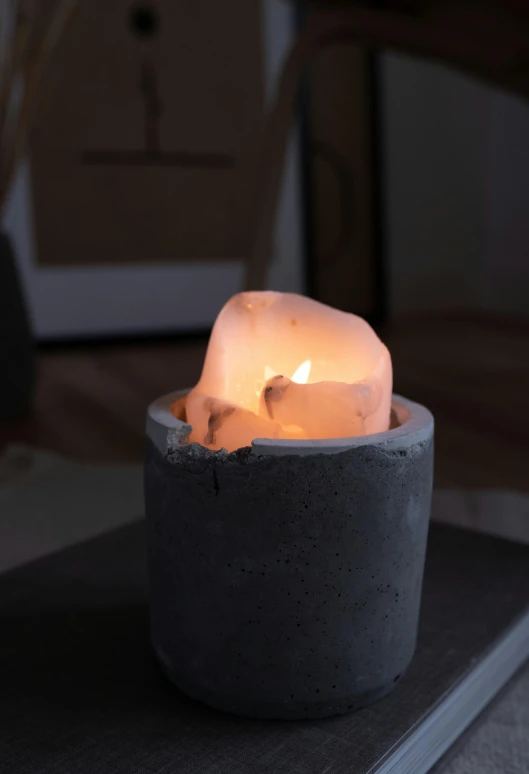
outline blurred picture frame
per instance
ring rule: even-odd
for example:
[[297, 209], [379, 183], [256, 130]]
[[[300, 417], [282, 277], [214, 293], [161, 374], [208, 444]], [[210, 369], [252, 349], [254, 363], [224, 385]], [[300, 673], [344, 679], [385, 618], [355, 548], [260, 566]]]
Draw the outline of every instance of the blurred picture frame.
[[[252, 63], [256, 95], [246, 73], [240, 84], [233, 83], [233, 68], [222, 77], [222, 61], [213, 59], [218, 88], [207, 90], [207, 66], [196, 60], [199, 95], [188, 87], [166, 133], [156, 131], [147, 106], [155, 104], [157, 87], [165, 104], [168, 92], [180, 93], [172, 81], [164, 91], [157, 59], [133, 25], [138, 13], [153, 10], [155, 22], [174, 12], [170, 0], [160, 0], [134, 5], [114, 3], [112, 13], [118, 13], [124, 54], [119, 63], [131, 98], [124, 97], [126, 127], [120, 127], [121, 111], [109, 125], [102, 120], [103, 108], [114, 109], [102, 53], [98, 53], [103, 70], [93, 73], [94, 61], [88, 62], [77, 53], [88, 29], [94, 38], [105, 12], [106, 35], [110, 35], [109, 6], [102, 0], [86, 5], [90, 25], [81, 12], [62, 56], [74, 56], [71, 73], [58, 53], [58, 77], [50, 102], [32, 139], [28, 159], [21, 165], [6, 211], [5, 225], [13, 240], [37, 339], [54, 340], [179, 333], [209, 329], [223, 303], [242, 287], [245, 237], [228, 229], [216, 246], [211, 224], [226, 218], [245, 227], [246, 180], [242, 171], [242, 195], [233, 195], [211, 182], [217, 169], [202, 170], [194, 181], [188, 151], [198, 163], [226, 161], [226, 170], [237, 169], [238, 141], [260, 135], [256, 105], [270, 99], [281, 63], [296, 30], [291, 7], [280, 0], [261, 0], [252, 19], [243, 0], [228, 0], [222, 6], [226, 24], [244, 39], [240, 47], [232, 45], [230, 67], [241, 68], [249, 48], [260, 48]], [[275, 234], [275, 247], [270, 274], [270, 287], [302, 293], [305, 287], [298, 137], [294, 130], [285, 167]], [[174, 190], [190, 194], [179, 199], [186, 205], [194, 195], [195, 210], [182, 217], [183, 228], [171, 231], [178, 214], [178, 200], [171, 201], [172, 183], [168, 169], [156, 169], [143, 193], [148, 217], [143, 224], [136, 205], [142, 191], [130, 198], [131, 210], [117, 208], [112, 220], [107, 211], [127, 196], [132, 174], [145, 179], [144, 159], [131, 171], [129, 162], [140, 143], [128, 124], [135, 125], [145, 156], [156, 153], [156, 142], [176, 146], [172, 159], [182, 151], [174, 136], [180, 131], [197, 140], [197, 149], [188, 149], [175, 164], [181, 178]], [[233, 114], [224, 119], [225, 147], [206, 148], [212, 113], [203, 107], [221, 96], [229, 80], [233, 100], [242, 99], [244, 104], [238, 126]], [[211, 27], [201, 24], [208, 5], [202, 0], [187, 8], [189, 23], [211, 54]], [[78, 67], [78, 94], [75, 100], [66, 82]], [[198, 131], [189, 119], [184, 97], [198, 110]], [[160, 225], [153, 224], [153, 251], [149, 252], [149, 220], [160, 216]], [[109, 169], [124, 162], [125, 180], [116, 174]], [[115, 221], [120, 224], [111, 240], [105, 238]], [[144, 99], [143, 114], [137, 111], [138, 95]], [[205, 209], [214, 201], [219, 202], [213, 215]], [[106, 251], [107, 243], [118, 245], [119, 249]], [[173, 45], [171, 34], [160, 45]], [[191, 76], [179, 76], [185, 86]], [[166, 245], [175, 245], [174, 256]], [[255, 150], [245, 146], [246, 155]], [[153, 200], [165, 203], [155, 207]]]

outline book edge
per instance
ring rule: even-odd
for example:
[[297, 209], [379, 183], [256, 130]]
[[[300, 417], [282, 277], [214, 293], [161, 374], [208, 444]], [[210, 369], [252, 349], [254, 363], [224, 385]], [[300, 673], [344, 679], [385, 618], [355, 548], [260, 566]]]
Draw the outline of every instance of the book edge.
[[529, 657], [529, 608], [528, 608], [491, 647], [486, 655], [443, 697], [432, 711], [391, 751], [380, 761], [370, 768], [366, 774], [426, 774], [512, 677]]

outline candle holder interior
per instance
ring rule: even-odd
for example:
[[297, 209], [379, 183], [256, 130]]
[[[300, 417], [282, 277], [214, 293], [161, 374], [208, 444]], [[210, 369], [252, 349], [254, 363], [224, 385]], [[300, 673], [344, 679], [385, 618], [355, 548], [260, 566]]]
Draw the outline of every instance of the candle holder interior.
[[[388, 442], [395, 441], [402, 435], [402, 431], [413, 430], [426, 418], [431, 416], [428, 411], [400, 396], [394, 394], [391, 406], [388, 430], [384, 432], [336, 439], [331, 438], [302, 440], [282, 439], [254, 439], [251, 447], [253, 454], [278, 454], [314, 452], [316, 447], [323, 453], [337, 453], [352, 447], [375, 442], [384, 436]], [[163, 396], [149, 405], [147, 421], [147, 430], [152, 439], [157, 438], [159, 447], [165, 447], [165, 453], [175, 452], [188, 444], [192, 428], [187, 422], [186, 409], [186, 399], [190, 389], [183, 389]], [[409, 408], [413, 406], [420, 415], [418, 423]], [[209, 454], [219, 454], [199, 444], [194, 444]], [[222, 455], [227, 452], [221, 450]], [[412, 426], [407, 427], [411, 421]]]
[[[403, 425], [410, 419], [411, 415], [409, 410], [403, 403], [399, 403], [397, 399], [392, 401], [388, 430], [392, 430]], [[187, 425], [186, 406], [186, 400], [188, 392], [187, 390], [170, 404], [170, 410], [173, 416], [181, 422]]]

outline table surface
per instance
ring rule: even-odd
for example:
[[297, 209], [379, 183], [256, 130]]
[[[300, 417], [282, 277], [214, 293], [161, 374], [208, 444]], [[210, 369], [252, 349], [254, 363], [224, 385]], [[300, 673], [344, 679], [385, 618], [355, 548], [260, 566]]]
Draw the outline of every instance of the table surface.
[[[429, 407], [436, 418], [436, 485], [444, 487], [498, 487], [529, 491], [527, 468], [529, 461], [529, 412], [526, 405], [529, 392], [529, 323], [513, 322], [432, 319], [404, 322], [381, 333], [392, 353], [396, 391]], [[8, 443], [19, 442], [61, 453], [72, 459], [96, 462], [136, 462], [142, 459], [146, 405], [160, 395], [193, 384], [199, 377], [207, 343], [207, 337], [181, 338], [154, 342], [80, 345], [45, 348], [39, 353], [39, 378], [34, 415], [28, 419], [0, 427], [0, 452]]]
[[[247, 720], [211, 710], [174, 690], [155, 665], [149, 645], [143, 522], [137, 522], [88, 542], [84, 542], [0, 576], [0, 614], [4, 624], [0, 646], [0, 753], [3, 774], [91, 772], [189, 774], [208, 772], [236, 774], [348, 774], [370, 771], [431, 713], [449, 688], [467, 675], [495, 638], [520, 615], [526, 615], [527, 601], [524, 591], [529, 582], [528, 548], [432, 524], [425, 574], [419, 643], [411, 666], [395, 690], [383, 700], [359, 712], [328, 720], [285, 723]], [[478, 758], [479, 767], [449, 768], [439, 774], [524, 774], [528, 760], [524, 729], [516, 720], [527, 705], [525, 690], [516, 700], [509, 699], [497, 722], [507, 743], [497, 744], [493, 757]]]

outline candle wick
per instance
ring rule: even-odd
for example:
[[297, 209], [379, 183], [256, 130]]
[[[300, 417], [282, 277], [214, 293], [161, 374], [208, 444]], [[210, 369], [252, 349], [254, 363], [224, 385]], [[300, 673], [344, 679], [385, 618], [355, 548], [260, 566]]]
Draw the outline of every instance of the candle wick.
[[224, 407], [220, 408], [213, 403], [212, 402], [210, 410], [210, 415], [208, 419], [208, 431], [204, 438], [204, 445], [212, 445], [216, 443], [216, 432], [221, 428], [224, 421], [227, 418], [235, 411], [235, 407], [233, 406]]
[[286, 390], [292, 382], [290, 380], [286, 380], [286, 384], [284, 384], [285, 378], [283, 375], [277, 375], [268, 380], [271, 382], [276, 382], [279, 380], [283, 380], [283, 384], [279, 385], [276, 385], [268, 383], [263, 392], [265, 405], [269, 419], [274, 420], [274, 415], [273, 408], [271, 404], [280, 400]]

